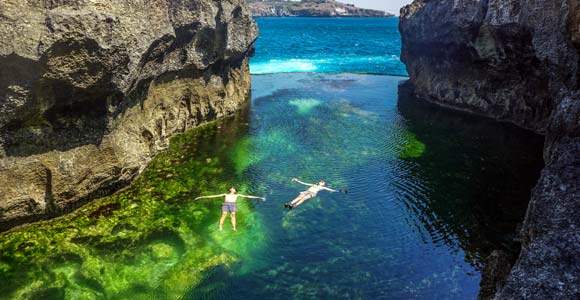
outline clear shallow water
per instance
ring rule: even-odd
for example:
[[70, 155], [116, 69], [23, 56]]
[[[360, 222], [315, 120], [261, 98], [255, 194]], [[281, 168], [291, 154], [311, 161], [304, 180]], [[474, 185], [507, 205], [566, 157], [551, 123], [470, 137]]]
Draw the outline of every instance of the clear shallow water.
[[[541, 169], [541, 138], [507, 125], [445, 111], [416, 101], [404, 93], [397, 105], [398, 77], [355, 75], [288, 74], [253, 77], [254, 98], [249, 120], [249, 131], [232, 151], [236, 172], [249, 181], [250, 191], [267, 196], [270, 200], [255, 207], [257, 218], [263, 221], [264, 246], [256, 250], [255, 256], [244, 258], [239, 271], [217, 270], [187, 295], [189, 299], [477, 299], [482, 259], [494, 249], [510, 249], [517, 222], [522, 220], [530, 189]], [[281, 204], [293, 198], [303, 187], [289, 181], [294, 175], [310, 183], [323, 178], [333, 187], [350, 189], [349, 195], [324, 193], [289, 212]]]
[[300, 18], [259, 18], [255, 20], [259, 24], [260, 36], [256, 43], [256, 53], [250, 64], [252, 74], [270, 74], [275, 73], [298, 72], [338, 73], [343, 72], [384, 74], [406, 76], [405, 66], [400, 60], [400, 53], [401, 43], [398, 28], [398, 18]]
[[[482, 259], [494, 248], [509, 249], [517, 223], [521, 221], [530, 190], [541, 169], [541, 138], [513, 127], [472, 116], [453, 113], [420, 103], [402, 92], [397, 100], [399, 77], [343, 74], [279, 74], [253, 77], [253, 105], [232, 118], [174, 138], [168, 151], [156, 158], [143, 175], [127, 189], [90, 204], [67, 217], [35, 224], [0, 235], [0, 281], [0, 299], [462, 299], [476, 299]], [[232, 232], [227, 222], [223, 232], [216, 231], [221, 200], [192, 201], [197, 195], [223, 193], [231, 185], [237, 185], [242, 193], [266, 195], [267, 202], [240, 201], [238, 232]], [[324, 193], [290, 212], [281, 206], [304, 188], [289, 181], [293, 176], [311, 182], [324, 178], [331, 187], [350, 189], [348, 195]]]

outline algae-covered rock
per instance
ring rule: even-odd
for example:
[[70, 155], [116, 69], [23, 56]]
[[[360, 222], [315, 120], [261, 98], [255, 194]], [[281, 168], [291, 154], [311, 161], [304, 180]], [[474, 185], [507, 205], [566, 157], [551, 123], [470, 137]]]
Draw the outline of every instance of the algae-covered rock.
[[175, 249], [169, 245], [161, 242], [162, 243], [157, 243], [150, 246], [150, 249], [152, 258], [158, 261], [169, 260], [176, 256]]
[[[207, 201], [192, 201], [195, 197], [203, 193], [219, 193], [235, 182], [241, 192], [246, 192], [248, 184], [236, 177], [235, 168], [229, 153], [230, 146], [246, 131], [235, 118], [218, 124], [206, 125], [174, 138], [168, 150], [156, 157], [142, 175], [127, 188], [112, 195], [92, 202], [66, 216], [13, 229], [0, 235], [0, 281], [8, 283], [0, 285], [0, 299], [178, 299], [199, 284], [211, 270], [218, 267], [231, 272], [235, 263], [253, 255], [254, 251], [259, 251], [264, 240], [263, 226], [247, 201], [238, 204], [238, 232], [230, 231], [227, 225], [222, 232], [217, 230], [220, 202], [211, 199]], [[217, 137], [229, 147], [216, 148]]]
[[248, 62], [258, 30], [242, 0], [215, 1], [204, 0], [184, 1], [155, 0], [151, 1], [76, 0], [66, 1], [30, 1], [8, 0], [0, 2], [0, 131], [0, 230], [31, 221], [57, 216], [70, 211], [93, 199], [107, 195], [125, 185], [141, 172], [154, 154], [167, 147], [169, 137], [208, 121], [230, 115], [248, 100], [250, 84]]

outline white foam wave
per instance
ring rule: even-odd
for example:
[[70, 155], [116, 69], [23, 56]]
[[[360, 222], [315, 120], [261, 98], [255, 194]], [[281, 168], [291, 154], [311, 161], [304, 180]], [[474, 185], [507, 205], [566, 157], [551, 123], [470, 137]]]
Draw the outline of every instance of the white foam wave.
[[264, 62], [250, 63], [250, 69], [252, 74], [265, 74], [280, 73], [303, 72], [315, 72], [318, 68], [317, 64], [323, 62], [323, 60], [289, 59], [291, 60], [271, 60]]
[[267, 74], [284, 73], [307, 72], [333, 72], [353, 69], [351, 70], [358, 73], [361, 69], [369, 69], [369, 73], [373, 71], [373, 66], [384, 65], [389, 65], [399, 62], [399, 57], [395, 55], [386, 55], [384, 56], [355, 56], [333, 57], [322, 59], [292, 59], [282, 60], [274, 59], [266, 61], [250, 62], [250, 70], [251, 74]]

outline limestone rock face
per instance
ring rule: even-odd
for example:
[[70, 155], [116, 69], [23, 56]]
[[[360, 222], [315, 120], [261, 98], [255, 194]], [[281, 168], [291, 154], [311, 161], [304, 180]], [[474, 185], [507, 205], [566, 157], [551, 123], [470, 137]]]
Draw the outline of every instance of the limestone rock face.
[[[403, 43], [402, 56], [417, 94], [439, 104], [480, 114], [504, 121], [508, 121], [546, 135], [544, 158], [546, 166], [533, 192], [522, 231], [522, 247], [520, 256], [494, 299], [578, 299], [580, 295], [580, 96], [579, 92], [580, 30], [580, 0], [549, 0], [545, 1], [525, 0], [443, 0], [437, 1], [417, 0], [401, 10], [400, 27]], [[487, 287], [495, 287], [494, 283], [485, 280]], [[487, 270], [495, 276], [504, 272]]]
[[2, 0], [0, 4], [0, 130], [0, 231], [19, 224], [62, 214], [92, 199], [109, 193], [125, 185], [141, 171], [153, 155], [166, 147], [172, 135], [206, 122], [232, 114], [249, 99], [250, 80], [248, 63], [257, 34], [257, 28], [243, 0], [212, 1], [208, 0], [135, 0], [127, 1], [105, 0]]

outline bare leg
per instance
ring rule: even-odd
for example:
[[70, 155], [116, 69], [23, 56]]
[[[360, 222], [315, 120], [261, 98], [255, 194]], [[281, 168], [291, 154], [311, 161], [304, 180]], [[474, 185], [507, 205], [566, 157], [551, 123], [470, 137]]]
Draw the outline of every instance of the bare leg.
[[222, 212], [222, 214], [221, 218], [219, 222], [219, 229], [221, 232], [223, 228], [223, 224], [226, 218], [227, 214], [227, 212]]
[[231, 212], [230, 215], [233, 232], [234, 231], [238, 230], [236, 228], [236, 214], [235, 212]]
[[292, 205], [293, 205], [298, 202], [302, 200], [302, 199], [306, 196], [300, 195], [298, 196], [293, 200], [289, 203]]
[[307, 200], [311, 199], [313, 197], [309, 196], [304, 196], [306, 197], [303, 197], [295, 203], [292, 205], [295, 207], [300, 205]]

